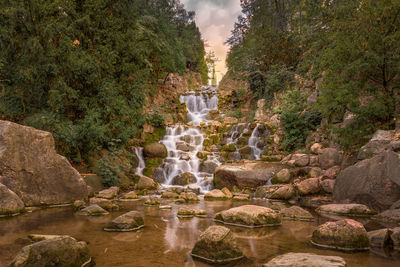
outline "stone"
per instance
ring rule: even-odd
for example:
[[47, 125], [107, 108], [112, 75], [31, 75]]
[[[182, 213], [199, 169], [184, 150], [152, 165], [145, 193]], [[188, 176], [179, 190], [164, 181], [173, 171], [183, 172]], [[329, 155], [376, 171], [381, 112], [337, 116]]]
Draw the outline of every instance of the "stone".
[[174, 199], [179, 198], [179, 194], [175, 193], [177, 192], [166, 191], [162, 193], [161, 198], [172, 199]]
[[397, 201], [390, 206], [390, 208], [391, 210], [396, 209], [400, 209], [400, 200]]
[[324, 149], [323, 148], [323, 147], [320, 143], [316, 143], [312, 145], [310, 149], [313, 154], [319, 154], [320, 150]]
[[135, 200], [139, 199], [139, 197], [136, 192], [137, 191], [130, 191], [130, 192], [123, 194], [120, 199], [123, 200]]
[[78, 242], [75, 238], [65, 236], [53, 238], [45, 240], [23, 247], [22, 249], [14, 259], [10, 266], [14, 267], [31, 266], [83, 266], [89, 263], [91, 260], [87, 243], [82, 241]]
[[144, 220], [143, 216], [140, 212], [136, 211], [131, 211], [129, 212], [124, 214], [116, 218], [109, 223], [104, 229], [105, 231], [112, 232], [127, 232], [139, 230], [140, 228], [144, 227]]
[[147, 198], [144, 204], [146, 206], [159, 206], [160, 204], [160, 202], [158, 198], [156, 197], [150, 197], [148, 198]]
[[215, 170], [218, 166], [219, 165], [215, 162], [211, 160], [206, 160], [200, 164], [200, 172], [203, 172], [213, 174]]
[[400, 227], [396, 227], [396, 228], [391, 229], [392, 233], [391, 236], [390, 236], [393, 243], [394, 249], [398, 251], [400, 250]]
[[285, 167], [280, 163], [258, 162], [247, 162], [243, 163], [229, 164], [222, 165], [216, 168], [214, 175], [214, 184], [216, 188], [221, 188], [226, 187], [231, 189], [235, 186], [241, 189], [254, 189], [260, 186], [267, 184], [270, 179], [278, 172]]
[[324, 171], [323, 175], [323, 179], [336, 179], [338, 173], [339, 173], [341, 169], [339, 166], [335, 166], [328, 169], [329, 170]]
[[330, 204], [326, 205], [323, 205], [316, 209], [316, 212], [320, 214], [330, 214], [342, 216], [361, 217], [369, 217], [376, 214], [376, 212], [371, 210], [366, 206], [362, 204]]
[[309, 172], [309, 177], [317, 177], [321, 176], [322, 172], [322, 170], [318, 167], [312, 167]]
[[317, 178], [311, 178], [304, 180], [299, 183], [296, 185], [298, 190], [301, 195], [306, 195], [319, 193], [321, 189], [319, 183], [319, 179]]
[[87, 186], [77, 170], [73, 168], [66, 158], [56, 153], [53, 136], [48, 132], [37, 130], [33, 128], [6, 121], [0, 120], [0, 183], [4, 185], [10, 190], [14, 192], [26, 206], [54, 205], [72, 203], [78, 199], [86, 199], [88, 195]]
[[386, 151], [370, 159], [366, 159], [351, 166], [340, 172], [336, 180], [333, 196], [335, 202], [342, 203], [357, 203], [364, 204], [376, 210], [384, 210], [389, 208], [394, 203], [400, 199], [400, 160], [399, 155], [391, 151]]
[[281, 185], [264, 185], [266, 186], [261, 186], [257, 188], [254, 194], [255, 198], [270, 198], [270, 197], [272, 194], [273, 193], [280, 188], [284, 186]]
[[233, 117], [224, 117], [224, 124], [236, 124], [238, 123], [238, 119]]
[[387, 210], [380, 213], [373, 218], [375, 219], [382, 222], [397, 223], [397, 224], [400, 223], [400, 209], [396, 209], [392, 210]]
[[304, 207], [311, 208], [317, 208], [322, 205], [332, 204], [332, 197], [330, 196], [313, 195], [311, 196], [304, 196], [299, 199], [299, 204]]
[[154, 169], [153, 176], [153, 180], [154, 180], [160, 184], [164, 184], [166, 182], [166, 178], [164, 173], [164, 169], [162, 167], [158, 167]]
[[197, 182], [197, 179], [195, 175], [189, 172], [185, 172], [185, 173], [180, 174], [174, 177], [172, 181], [172, 184], [175, 185], [185, 185], [192, 184]]
[[348, 251], [361, 251], [369, 249], [369, 240], [367, 232], [362, 224], [354, 220], [348, 219], [332, 222], [328, 222], [319, 226], [312, 234], [312, 243], [315, 245], [320, 247], [334, 249]]
[[159, 206], [159, 209], [162, 210], [168, 210], [172, 209], [172, 206], [168, 205], [162, 205], [164, 206]]
[[86, 204], [84, 201], [80, 200], [76, 200], [73, 204], [74, 210], [78, 211], [84, 208]]
[[208, 192], [204, 195], [204, 199], [207, 200], [224, 200], [228, 199], [228, 196], [224, 194], [221, 190], [217, 189], [214, 189], [209, 192]]
[[310, 161], [310, 158], [308, 154], [293, 154], [291, 158], [291, 161], [292, 159], [294, 165], [300, 167], [304, 167], [308, 165]]
[[137, 185], [137, 189], [141, 190], [145, 189], [149, 190], [153, 190], [158, 188], [158, 186], [157, 182], [150, 178], [145, 176], [141, 176], [139, 180]]
[[102, 182], [102, 178], [99, 176], [95, 174], [81, 174], [82, 177], [88, 186], [92, 187], [92, 188], [94, 192], [98, 192], [104, 189], [103, 183]]
[[18, 214], [24, 210], [24, 204], [17, 194], [16, 194], [4, 185], [0, 183], [0, 217], [3, 216], [9, 216], [13, 215]]
[[94, 216], [101, 216], [110, 214], [106, 211], [106, 210], [102, 208], [98, 205], [96, 203], [85, 208], [80, 210], [78, 213], [79, 215]]
[[310, 155], [310, 161], [309, 166], [316, 167], [320, 166], [319, 165], [319, 157], [316, 155]]
[[295, 190], [293, 186], [291, 185], [286, 185], [282, 187], [281, 187], [271, 194], [270, 198], [272, 199], [276, 199], [287, 200], [293, 198], [295, 195]]
[[320, 181], [320, 185], [324, 192], [331, 194], [333, 193], [335, 184], [336, 182], [336, 180], [331, 179], [328, 179]]
[[179, 195], [179, 199], [183, 199], [186, 202], [196, 202], [200, 201], [200, 200], [196, 194], [192, 192], [184, 192]]
[[185, 192], [192, 192], [198, 195], [199, 195], [201, 191], [201, 187], [196, 185], [188, 185], [186, 189], [185, 188]]
[[289, 208], [284, 208], [280, 210], [280, 213], [283, 219], [293, 220], [306, 221], [312, 221], [315, 219], [314, 218], [310, 212], [298, 206], [293, 206]]
[[206, 261], [210, 263], [226, 263], [238, 260], [243, 258], [243, 254], [238, 247], [232, 231], [228, 228], [222, 226], [218, 226], [214, 225], [207, 228], [200, 236], [191, 252], [192, 257]]
[[226, 187], [221, 190], [224, 194], [225, 194], [227, 198], [232, 198], [233, 196], [231, 192], [228, 188], [227, 189]]
[[115, 198], [118, 194], [120, 189], [119, 188], [119, 187], [114, 186], [107, 189], [103, 190], [99, 192], [98, 191], [97, 197], [100, 198], [107, 199], [111, 199]]
[[391, 238], [392, 233], [393, 233], [390, 229], [386, 228], [385, 229], [381, 229], [373, 231], [368, 232], [368, 236], [371, 248], [385, 248], [389, 246], [392, 241]]
[[220, 212], [215, 215], [214, 220], [221, 223], [251, 228], [259, 227], [281, 225], [280, 215], [273, 210], [269, 208], [260, 206], [252, 205], [244, 205], [242, 206], [233, 208]]
[[250, 200], [250, 196], [247, 194], [235, 194], [232, 199], [234, 201], [246, 201]]
[[272, 177], [272, 183], [276, 184], [280, 184], [289, 183], [292, 177], [291, 172], [290, 173], [289, 169], [283, 169], [279, 171], [273, 179]]
[[195, 212], [195, 216], [198, 217], [207, 217], [207, 212], [204, 210], [196, 210]]
[[145, 157], [150, 158], [165, 158], [167, 155], [167, 151], [166, 147], [162, 144], [158, 143], [153, 143], [144, 146], [144, 153]]
[[274, 258], [267, 263], [262, 266], [265, 267], [348, 267], [345, 261], [342, 257], [336, 256], [325, 256], [308, 253], [287, 253]]
[[178, 211], [177, 216], [183, 218], [190, 218], [195, 216], [196, 215], [196, 211], [197, 210], [186, 207], [180, 207]]
[[108, 210], [109, 211], [114, 211], [119, 210], [119, 206], [112, 201], [112, 200], [100, 198], [90, 198], [89, 203], [91, 205], [97, 204], [98, 205], [104, 209]]
[[326, 149], [321, 149], [319, 152], [319, 163], [321, 168], [325, 170], [330, 168], [334, 166], [340, 165], [341, 161], [341, 156], [338, 150], [334, 148], [324, 148]]
[[364, 160], [370, 158], [380, 154], [386, 151], [394, 151], [399, 152], [400, 146], [400, 140], [396, 136], [400, 133], [395, 131], [391, 131], [377, 130], [367, 144], [362, 147], [359, 152], [357, 156], [358, 160]]

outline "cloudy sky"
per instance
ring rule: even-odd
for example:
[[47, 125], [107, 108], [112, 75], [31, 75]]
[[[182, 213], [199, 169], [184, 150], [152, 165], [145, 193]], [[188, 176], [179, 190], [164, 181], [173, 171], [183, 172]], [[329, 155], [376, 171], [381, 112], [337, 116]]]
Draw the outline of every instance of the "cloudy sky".
[[222, 75], [226, 72], [225, 61], [228, 48], [224, 43], [230, 35], [230, 33], [233, 28], [235, 22], [241, 11], [240, 0], [181, 0], [187, 10], [196, 11], [196, 23], [200, 29], [203, 38], [208, 45], [207, 50], [212, 50], [221, 61], [217, 63], [218, 80], [222, 79]]

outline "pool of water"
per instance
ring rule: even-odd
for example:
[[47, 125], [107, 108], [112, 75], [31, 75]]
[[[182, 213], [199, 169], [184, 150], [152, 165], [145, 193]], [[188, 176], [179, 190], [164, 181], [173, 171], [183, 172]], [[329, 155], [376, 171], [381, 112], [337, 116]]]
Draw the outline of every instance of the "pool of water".
[[[98, 266], [208, 266], [207, 264], [193, 260], [189, 255], [199, 235], [209, 226], [214, 224], [212, 217], [216, 212], [249, 203], [226, 201], [204, 201], [186, 206], [198, 209], [205, 209], [209, 214], [208, 218], [177, 219], [176, 215], [177, 210], [184, 205], [176, 205], [164, 200], [162, 204], [169, 204], [173, 206], [173, 210], [160, 210], [156, 207], [144, 207], [142, 201], [120, 203], [121, 210], [102, 217], [88, 217], [75, 215], [71, 207], [44, 209], [14, 217], [0, 219], [0, 266], [8, 266], [20, 249], [28, 243], [26, 238], [28, 234], [45, 234], [68, 235], [87, 242], [92, 256]], [[237, 238], [239, 245], [247, 259], [234, 266], [260, 266], [275, 256], [290, 252], [306, 252], [324, 255], [335, 255], [344, 257], [349, 266], [391, 267], [400, 265], [399, 259], [388, 257], [383, 253], [366, 252], [360, 253], [345, 253], [329, 250], [323, 250], [313, 247], [309, 242], [313, 230], [327, 219], [315, 216], [316, 220], [311, 222], [283, 221], [282, 225], [278, 227], [255, 229], [247, 229], [235, 227], [230, 227]], [[112, 219], [130, 210], [137, 210], [143, 212], [145, 219], [145, 227], [138, 232], [120, 233], [106, 232], [101, 229]], [[268, 202], [264, 200], [254, 200], [253, 204], [267, 206]]]

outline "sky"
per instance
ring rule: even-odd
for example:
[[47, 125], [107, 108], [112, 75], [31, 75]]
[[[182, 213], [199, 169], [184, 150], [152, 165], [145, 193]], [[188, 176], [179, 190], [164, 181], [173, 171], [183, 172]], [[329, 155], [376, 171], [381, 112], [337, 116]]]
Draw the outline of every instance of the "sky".
[[229, 47], [224, 45], [230, 34], [235, 22], [241, 11], [240, 0], [180, 0], [185, 6], [186, 10], [196, 12], [196, 23], [201, 32], [203, 40], [205, 40], [207, 45], [206, 50], [213, 50], [220, 61], [218, 62], [216, 67], [218, 80], [220, 80], [226, 71], [225, 60]]

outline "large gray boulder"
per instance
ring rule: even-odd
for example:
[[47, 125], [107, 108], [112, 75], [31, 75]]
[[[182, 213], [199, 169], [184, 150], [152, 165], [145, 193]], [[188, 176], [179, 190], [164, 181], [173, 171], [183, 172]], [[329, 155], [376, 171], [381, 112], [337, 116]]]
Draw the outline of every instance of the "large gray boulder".
[[340, 165], [341, 161], [341, 155], [337, 149], [333, 148], [327, 148], [319, 150], [319, 163], [322, 169], [328, 169], [335, 166]]
[[321, 267], [346, 267], [347, 265], [345, 261], [342, 257], [336, 256], [325, 256], [308, 253], [286, 253], [288, 254], [281, 255], [274, 258], [267, 263], [262, 266], [265, 267]]
[[39, 130], [7, 121], [0, 121], [0, 182], [16, 193], [26, 206], [49, 205], [71, 203], [78, 199], [84, 199], [88, 196], [87, 185], [78, 172], [71, 165], [66, 158], [58, 154], [55, 149], [54, 140], [51, 133]]
[[10, 190], [4, 185], [0, 183], [0, 217], [5, 216], [17, 214], [23, 210], [24, 208], [24, 204], [20, 198], [13, 192]]
[[233, 208], [217, 213], [214, 218], [215, 221], [226, 224], [251, 228], [281, 225], [280, 215], [272, 209], [266, 207], [253, 205], [244, 205], [242, 206]]
[[165, 158], [167, 155], [167, 151], [166, 147], [162, 144], [158, 143], [153, 143], [144, 146], [144, 153], [145, 157], [152, 158]]
[[347, 168], [340, 173], [336, 180], [333, 196], [334, 200], [339, 203], [360, 203], [377, 210], [383, 210], [388, 208], [400, 198], [400, 158], [398, 154], [391, 151], [386, 151], [370, 159], [367, 159]]
[[87, 245], [84, 241], [79, 242], [73, 238], [68, 236], [59, 236], [41, 241], [24, 247], [14, 259], [10, 266], [13, 267], [36, 266], [83, 266], [91, 261], [89, 250]]
[[369, 141], [368, 143], [361, 148], [357, 156], [358, 160], [362, 160], [370, 158], [379, 154], [385, 151], [395, 151], [400, 152], [400, 141], [397, 136], [400, 134], [400, 132], [394, 130], [390, 131], [378, 130]]
[[245, 162], [247, 163], [230, 164], [222, 165], [216, 168], [214, 175], [214, 184], [217, 188], [221, 188], [226, 187], [231, 189], [235, 186], [241, 189], [254, 189], [260, 186], [267, 184], [270, 179], [275, 176], [275, 174], [281, 170], [286, 167], [279, 163], [255, 162]]

